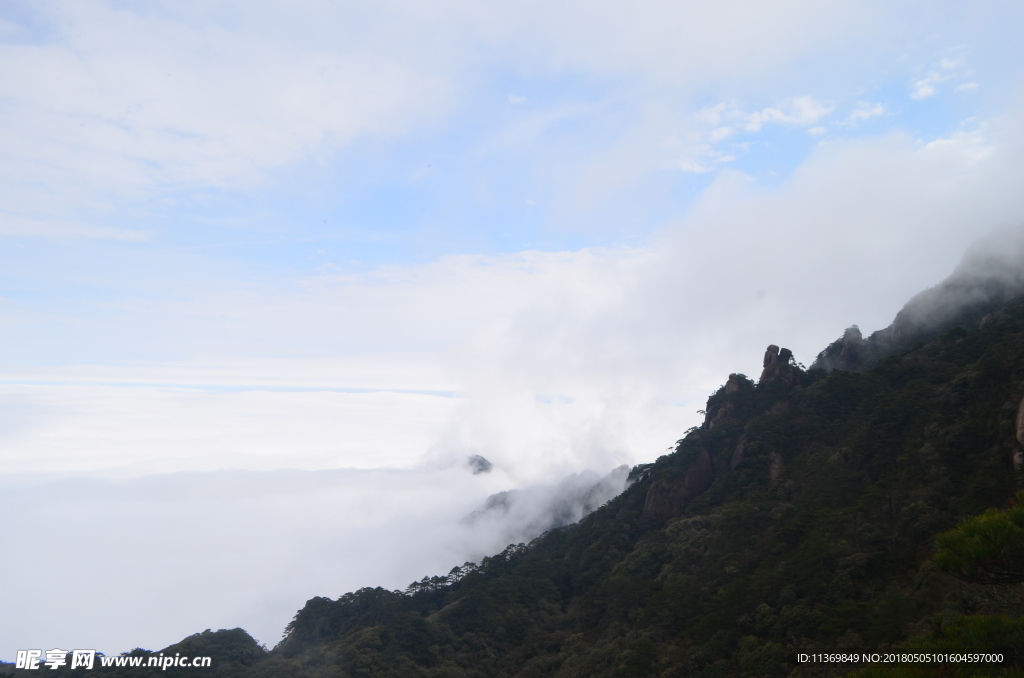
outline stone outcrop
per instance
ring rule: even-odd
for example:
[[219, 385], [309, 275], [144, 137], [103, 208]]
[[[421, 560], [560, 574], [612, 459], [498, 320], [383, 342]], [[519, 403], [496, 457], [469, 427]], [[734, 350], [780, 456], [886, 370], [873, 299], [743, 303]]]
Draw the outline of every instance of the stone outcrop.
[[1018, 443], [1024, 445], [1024, 400], [1023, 398], [1017, 408], [1015, 419], [1015, 436]]
[[778, 477], [784, 466], [782, 455], [776, 451], [772, 451], [769, 455], [769, 479], [772, 485], [776, 484]]
[[1015, 435], [1018, 445], [1012, 453], [1012, 458], [1013, 468], [1015, 472], [1020, 471], [1024, 463], [1024, 400], [1023, 398], [1017, 408], [1015, 419]]
[[734, 412], [735, 408], [732, 402], [726, 402], [718, 406], [708, 406], [708, 409], [705, 420], [705, 426], [709, 431], [734, 419]]
[[474, 454], [470, 456], [466, 459], [466, 467], [475, 475], [491, 472], [493, 464], [483, 456]]
[[709, 431], [719, 426], [736, 420], [738, 415], [735, 403], [729, 397], [744, 390], [753, 388], [753, 383], [745, 375], [733, 373], [729, 377], [723, 389], [708, 399], [703, 427]]
[[665, 519], [681, 515], [691, 501], [709, 488], [713, 480], [713, 470], [709, 454], [706, 450], [702, 450], [696, 461], [687, 470], [681, 479], [673, 482], [662, 479], [657, 479], [653, 481], [647, 493], [643, 511], [644, 515]]
[[769, 345], [763, 358], [763, 370], [759, 382], [761, 384], [772, 382], [779, 382], [790, 386], [800, 384], [805, 376], [802, 370], [792, 363], [793, 352], [786, 348], [781, 349], [775, 345]]
[[742, 462], [746, 445], [746, 439], [741, 438], [735, 448], [730, 463], [730, 470], [735, 471]]
[[861, 356], [865, 349], [865, 341], [861, 332], [857, 325], [853, 325], [845, 331], [841, 341], [840, 350], [836, 362], [835, 369], [847, 371], [852, 371], [860, 364]]

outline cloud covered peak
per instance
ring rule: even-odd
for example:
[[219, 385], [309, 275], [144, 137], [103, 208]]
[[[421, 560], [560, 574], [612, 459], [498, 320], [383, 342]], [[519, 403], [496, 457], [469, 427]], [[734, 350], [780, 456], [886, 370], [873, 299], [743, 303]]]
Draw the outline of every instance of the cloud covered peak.
[[864, 339], [856, 324], [847, 329], [842, 337], [831, 344], [819, 354], [812, 367], [861, 371], [869, 368], [881, 359], [921, 341], [926, 341], [955, 326], [976, 327], [984, 322], [997, 307], [1024, 292], [1024, 227], [1000, 229], [975, 242], [952, 273], [940, 283], [917, 294], [906, 303], [889, 326]]
[[508, 490], [489, 496], [482, 507], [466, 516], [461, 523], [477, 529], [485, 528], [503, 535], [498, 541], [505, 543], [517, 543], [528, 542], [547, 531], [577, 522], [623, 491], [626, 486], [630, 468], [626, 465], [621, 465], [602, 478], [592, 471], [569, 475], [554, 484], [539, 483], [519, 490]]

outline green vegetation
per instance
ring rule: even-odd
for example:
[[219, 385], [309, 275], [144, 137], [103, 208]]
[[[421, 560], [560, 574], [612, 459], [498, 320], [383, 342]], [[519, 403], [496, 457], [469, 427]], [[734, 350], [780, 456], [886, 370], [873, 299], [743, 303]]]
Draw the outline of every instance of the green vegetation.
[[962, 580], [979, 584], [1010, 585], [1024, 582], [1024, 493], [1019, 493], [1016, 498], [1016, 505], [1006, 511], [990, 509], [983, 514], [966, 520], [954, 530], [940, 535], [937, 541], [940, 550], [935, 559], [941, 569]]
[[1024, 677], [1024, 588], [1017, 586], [1024, 581], [1024, 503], [1024, 491], [1013, 500], [1011, 508], [1004, 511], [990, 509], [981, 515], [966, 519], [955, 528], [940, 535], [936, 540], [939, 550], [934, 559], [940, 569], [976, 586], [972, 594], [980, 613], [968, 615], [947, 612], [933, 616], [930, 630], [894, 647], [894, 652], [926, 654], [983, 651], [997, 652], [1005, 656], [1004, 664], [969, 664], [937, 666], [927, 665], [890, 667], [874, 666], [857, 673], [857, 678], [909, 678], [931, 676], [987, 676]]
[[216, 657], [210, 675], [397, 678], [702, 676], [707, 677], [838, 675], [861, 668], [861, 675], [1023, 675], [1011, 667], [864, 669], [863, 665], [798, 664], [797, 653], [1014, 649], [1024, 647], [1020, 589], [1024, 533], [1024, 497], [1011, 504], [1022, 479], [1011, 463], [1016, 445], [1013, 413], [1024, 392], [1024, 301], [995, 310], [982, 329], [959, 327], [879, 362], [867, 373], [800, 371], [794, 386], [773, 380], [757, 385], [737, 374], [707, 401], [708, 425], [689, 432], [672, 453], [633, 470], [628, 490], [578, 523], [441, 576], [427, 577], [402, 592], [367, 588], [335, 598], [313, 598], [294, 617], [281, 644], [268, 653], [235, 631], [207, 632], [186, 639], [190, 654], [208, 653]]

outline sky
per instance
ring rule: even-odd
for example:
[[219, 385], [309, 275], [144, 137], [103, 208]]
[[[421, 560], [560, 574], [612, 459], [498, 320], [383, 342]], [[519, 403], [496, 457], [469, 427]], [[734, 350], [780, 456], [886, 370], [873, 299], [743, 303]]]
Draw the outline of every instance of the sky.
[[[854, 322], [867, 333], [886, 326], [908, 298], [948, 276], [972, 242], [997, 230], [1024, 226], [1024, 7], [1018, 2], [499, 2], [9, 1], [0, 6], [0, 537], [8, 550], [0, 571], [0, 595], [11, 614], [0, 622], [0, 660], [30, 648], [158, 649], [202, 629], [243, 627], [270, 647], [305, 599], [379, 585], [394, 589], [504, 548], [503, 539], [530, 538], [526, 520], [498, 527], [461, 520], [496, 492], [519, 488], [538, 512], [560, 487], [658, 457], [696, 423], [706, 398], [735, 371], [757, 378], [767, 344], [787, 346], [805, 364]], [[495, 464], [491, 473], [473, 474], [465, 459], [477, 453]]]

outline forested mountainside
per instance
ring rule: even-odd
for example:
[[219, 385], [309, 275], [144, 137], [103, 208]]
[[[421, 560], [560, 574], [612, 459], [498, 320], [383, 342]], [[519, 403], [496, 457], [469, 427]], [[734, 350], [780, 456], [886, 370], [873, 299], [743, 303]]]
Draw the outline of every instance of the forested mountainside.
[[[797, 663], [798, 652], [880, 652], [892, 647], [1009, 651], [1024, 649], [1021, 586], [975, 575], [1000, 557], [1018, 565], [1024, 553], [1004, 549], [980, 565], [936, 557], [936, 537], [985, 510], [1020, 532], [1024, 511], [1006, 512], [1021, 484], [1021, 402], [1024, 392], [1024, 296], [1001, 293], [975, 299], [914, 334], [916, 344], [873, 353], [869, 365], [848, 359], [845, 369], [802, 369], [785, 348], [769, 347], [759, 382], [735, 374], [709, 398], [703, 425], [686, 433], [672, 453], [633, 469], [626, 490], [579, 522], [443, 575], [428, 577], [402, 592], [366, 588], [337, 598], [314, 597], [295, 615], [281, 643], [268, 652], [241, 630], [204, 631], [163, 650], [163, 655], [213, 655], [212, 669], [102, 669], [109, 675], [162, 675], [350, 677], [805, 676], [842, 674], [864, 666]], [[1011, 668], [973, 666], [964, 675], [1023, 675]], [[842, 339], [819, 356], [819, 365], [842, 352]], [[937, 675], [922, 667], [905, 675]]]

